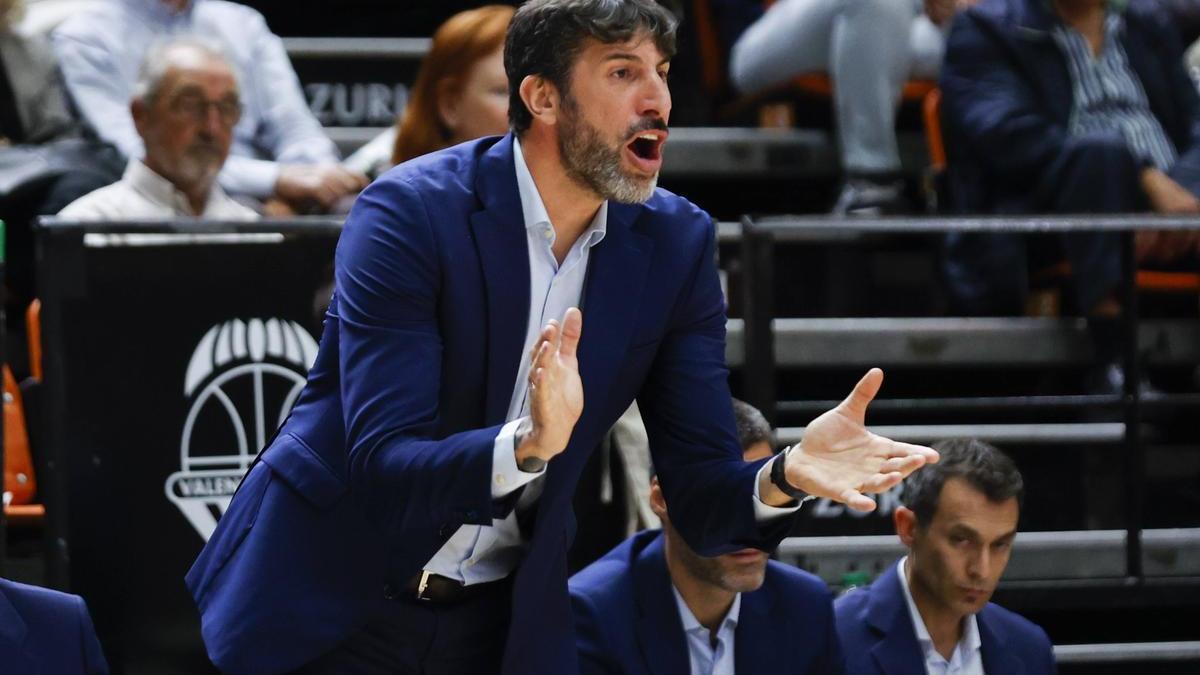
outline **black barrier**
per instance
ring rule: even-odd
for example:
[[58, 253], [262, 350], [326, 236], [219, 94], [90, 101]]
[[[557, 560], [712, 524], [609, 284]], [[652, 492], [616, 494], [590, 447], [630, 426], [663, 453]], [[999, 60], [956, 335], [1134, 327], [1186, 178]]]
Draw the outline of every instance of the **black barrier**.
[[210, 673], [200, 640], [198, 615], [182, 581], [248, 465], [294, 402], [317, 350], [314, 305], [327, 281], [340, 223], [323, 219], [249, 224], [192, 223], [84, 224], [47, 220], [37, 228], [46, 381], [44, 426], [50, 473], [42, 478], [51, 548], [47, 551], [48, 583], [85, 597], [114, 673]]

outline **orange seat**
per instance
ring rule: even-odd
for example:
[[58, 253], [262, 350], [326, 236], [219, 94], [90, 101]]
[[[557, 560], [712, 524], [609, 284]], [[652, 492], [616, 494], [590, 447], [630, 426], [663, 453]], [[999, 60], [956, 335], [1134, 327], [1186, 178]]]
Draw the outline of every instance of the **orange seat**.
[[[791, 80], [791, 86], [804, 92], [819, 96], [832, 96], [833, 90], [833, 83], [827, 73], [816, 72], [799, 75]], [[936, 82], [928, 80], [909, 80], [903, 86], [901, 95], [903, 100], [909, 102], [922, 101], [932, 92], [937, 90]]]
[[4, 491], [12, 494], [10, 505], [28, 505], [32, 503], [36, 493], [36, 485], [21, 393], [9, 367], [5, 364], [3, 372], [4, 412]]
[[31, 375], [34, 380], [39, 382], [43, 380], [42, 361], [42, 348], [40, 319], [41, 303], [39, 299], [34, 298], [26, 310], [26, 322], [28, 349], [28, 355]]

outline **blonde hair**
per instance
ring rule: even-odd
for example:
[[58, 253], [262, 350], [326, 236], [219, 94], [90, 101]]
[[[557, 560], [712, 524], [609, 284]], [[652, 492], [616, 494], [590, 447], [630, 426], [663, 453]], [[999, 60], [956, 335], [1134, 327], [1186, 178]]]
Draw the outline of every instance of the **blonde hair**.
[[513, 7], [500, 5], [487, 5], [479, 8], [458, 13], [441, 25], [434, 35], [431, 48], [421, 66], [404, 112], [398, 123], [399, 128], [391, 159], [394, 164], [447, 147], [450, 143], [452, 134], [442, 120], [439, 108], [439, 95], [455, 95], [463, 86], [466, 75], [476, 63], [502, 46], [509, 23], [515, 11]]

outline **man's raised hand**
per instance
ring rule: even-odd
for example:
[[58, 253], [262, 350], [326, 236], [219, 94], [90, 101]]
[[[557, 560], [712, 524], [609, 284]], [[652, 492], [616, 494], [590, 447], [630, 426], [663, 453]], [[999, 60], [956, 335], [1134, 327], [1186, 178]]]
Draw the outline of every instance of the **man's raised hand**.
[[938, 460], [937, 452], [927, 447], [896, 442], [870, 432], [865, 426], [865, 411], [878, 392], [883, 380], [883, 371], [874, 367], [861, 379], [847, 398], [836, 407], [813, 420], [806, 428], [802, 444], [786, 454], [785, 476], [789, 483], [811, 495], [830, 498], [858, 511], [869, 512], [877, 505], [866, 493], [880, 493], [894, 486], [914, 470]]
[[518, 435], [516, 451], [517, 464], [524, 471], [538, 471], [553, 457], [565, 450], [583, 407], [583, 390], [578, 368], [577, 351], [582, 329], [582, 315], [579, 309], [573, 307], [567, 310], [561, 326], [553, 319], [543, 330], [530, 353], [529, 392], [531, 426], [527, 433]]

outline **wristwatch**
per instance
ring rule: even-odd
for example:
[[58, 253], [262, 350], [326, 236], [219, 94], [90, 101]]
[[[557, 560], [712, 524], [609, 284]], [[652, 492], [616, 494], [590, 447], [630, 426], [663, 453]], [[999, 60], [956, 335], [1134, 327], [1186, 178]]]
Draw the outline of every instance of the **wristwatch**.
[[785, 471], [785, 465], [787, 454], [796, 446], [789, 446], [777, 454], [773, 462], [770, 472], [769, 478], [770, 482], [786, 495], [800, 502], [808, 501], [815, 498], [815, 495], [810, 495], [802, 490], [793, 486], [787, 481]]

